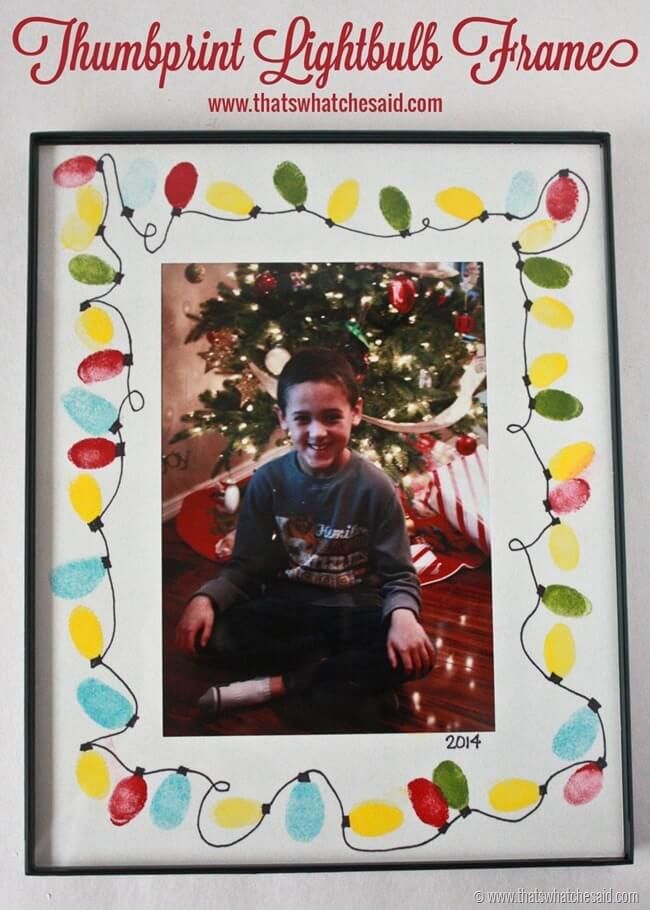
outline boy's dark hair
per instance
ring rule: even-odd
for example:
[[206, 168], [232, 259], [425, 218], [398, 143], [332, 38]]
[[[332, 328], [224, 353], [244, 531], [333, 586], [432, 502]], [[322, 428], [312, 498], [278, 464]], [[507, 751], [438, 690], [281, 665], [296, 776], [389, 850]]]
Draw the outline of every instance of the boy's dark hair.
[[323, 381], [339, 385], [344, 392], [351, 407], [355, 405], [360, 396], [360, 389], [350, 364], [345, 355], [338, 351], [326, 348], [313, 347], [299, 349], [284, 366], [278, 378], [277, 401], [282, 413], [286, 412], [287, 400], [289, 389], [295, 385], [305, 382], [316, 382]]

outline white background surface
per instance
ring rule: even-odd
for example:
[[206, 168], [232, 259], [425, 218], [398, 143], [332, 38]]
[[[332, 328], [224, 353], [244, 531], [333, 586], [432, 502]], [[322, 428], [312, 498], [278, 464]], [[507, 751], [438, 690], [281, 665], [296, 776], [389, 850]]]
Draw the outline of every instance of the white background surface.
[[[73, 908], [121, 906], [168, 907], [330, 906], [336, 903], [378, 907], [475, 906], [474, 891], [501, 888], [592, 888], [639, 889], [641, 907], [650, 902], [647, 806], [648, 798], [646, 743], [648, 681], [644, 657], [648, 647], [644, 592], [645, 518], [648, 510], [646, 437], [647, 395], [645, 387], [648, 334], [647, 322], [646, 213], [650, 185], [647, 153], [650, 127], [646, 92], [650, 68], [647, 63], [648, 15], [642, 2], [627, 3], [619, 14], [602, 2], [547, 2], [536, 10], [524, 4], [461, 2], [452, 9], [418, 1], [391, 12], [387, 3], [332, 4], [325, 16], [314, 3], [289, 3], [223, 8], [199, 0], [190, 13], [168, 0], [141, 3], [136, 14], [133, 4], [48, 3], [46, 10], [23, 1], [2, 12], [2, 72], [4, 205], [0, 233], [6, 276], [3, 329], [0, 335], [4, 429], [2, 496], [5, 518], [5, 627], [2, 638], [2, 666], [4, 670], [3, 741], [4, 810], [0, 838], [5, 901], [8, 906]], [[114, 876], [101, 879], [23, 878], [22, 747], [22, 700], [20, 683], [23, 664], [22, 607], [22, 456], [28, 133], [39, 130], [184, 129], [227, 128], [300, 129], [394, 129], [607, 130], [612, 136], [626, 496], [632, 695], [637, 861], [633, 867], [445, 872], [395, 872], [141, 878]], [[467, 76], [468, 62], [448, 53], [446, 64], [434, 72], [403, 75], [361, 74], [332, 76], [330, 88], [371, 95], [402, 89], [410, 94], [444, 96], [445, 113], [434, 116], [273, 115], [216, 117], [207, 113], [207, 94], [246, 94], [258, 88], [255, 64], [234, 74], [170, 74], [167, 88], [160, 92], [152, 75], [70, 74], [46, 89], [28, 82], [29, 61], [11, 50], [10, 31], [23, 15], [88, 18], [96, 38], [137, 38], [156, 17], [171, 36], [210, 27], [214, 35], [227, 37], [238, 24], [250, 35], [266, 26], [283, 27], [293, 14], [309, 14], [326, 37], [333, 37], [346, 16], [363, 25], [383, 17], [389, 32], [401, 37], [418, 18], [438, 20], [443, 41], [464, 15], [520, 16], [520, 28], [535, 39], [613, 40], [621, 36], [633, 36], [640, 46], [640, 61], [628, 70], [573, 74], [508, 74], [492, 87], [475, 86]]]

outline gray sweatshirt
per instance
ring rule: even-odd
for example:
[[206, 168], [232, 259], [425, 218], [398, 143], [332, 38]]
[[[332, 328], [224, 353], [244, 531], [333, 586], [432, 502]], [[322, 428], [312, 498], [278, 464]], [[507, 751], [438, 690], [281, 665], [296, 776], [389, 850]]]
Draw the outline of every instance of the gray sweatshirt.
[[421, 590], [412, 564], [402, 509], [392, 483], [383, 471], [355, 452], [343, 469], [331, 476], [315, 477], [307, 475], [300, 469], [295, 451], [291, 452], [257, 469], [247, 487], [238, 521], [233, 557], [218, 577], [206, 583], [197, 593], [205, 594], [223, 610], [237, 600], [259, 596], [263, 586], [265, 595], [287, 599], [294, 603], [347, 606], [376, 605], [386, 616], [397, 608], [405, 607], [419, 614]]

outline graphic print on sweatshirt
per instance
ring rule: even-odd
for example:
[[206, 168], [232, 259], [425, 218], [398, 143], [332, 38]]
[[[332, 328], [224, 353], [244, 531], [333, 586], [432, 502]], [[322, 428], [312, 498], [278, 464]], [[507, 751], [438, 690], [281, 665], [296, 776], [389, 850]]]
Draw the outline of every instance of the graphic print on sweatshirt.
[[305, 514], [294, 514], [288, 517], [276, 516], [276, 520], [291, 566], [283, 572], [286, 577], [307, 583], [335, 589], [347, 588], [361, 583], [367, 574], [368, 560], [368, 528], [349, 523], [342, 528], [336, 528], [314, 521], [313, 516]]

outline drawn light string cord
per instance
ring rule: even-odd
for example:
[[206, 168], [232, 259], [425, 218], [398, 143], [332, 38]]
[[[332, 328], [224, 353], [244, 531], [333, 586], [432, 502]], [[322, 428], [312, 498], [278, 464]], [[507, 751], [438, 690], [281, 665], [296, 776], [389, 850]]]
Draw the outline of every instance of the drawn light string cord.
[[[333, 220], [329, 217], [308, 207], [301, 203], [290, 208], [277, 210], [264, 209], [255, 204], [248, 213], [239, 217], [230, 217], [194, 208], [190, 209], [173, 208], [159, 244], [151, 247], [147, 241], [158, 234], [158, 227], [152, 222], [147, 223], [144, 230], [139, 229], [133, 220], [134, 210], [125, 204], [120, 182], [118, 168], [113, 156], [108, 153], [100, 157], [111, 160], [115, 177], [116, 186], [122, 207], [122, 214], [136, 233], [142, 238], [145, 250], [151, 254], [158, 252], [167, 241], [174, 219], [193, 215], [211, 220], [229, 223], [244, 223], [255, 219], [259, 216], [278, 216], [305, 213], [321, 221], [330, 228], [335, 228], [358, 235], [380, 239], [408, 238], [430, 230], [440, 234], [464, 229], [476, 221], [484, 222], [491, 218], [503, 218], [509, 221], [525, 221], [537, 212], [548, 187], [555, 178], [555, 174], [548, 178], [539, 193], [535, 207], [527, 214], [519, 215], [508, 212], [486, 210], [457, 224], [443, 227], [432, 224], [429, 217], [421, 218], [421, 227], [414, 230], [407, 228], [391, 233], [379, 233], [350, 226]], [[574, 234], [560, 244], [538, 252], [549, 252], [562, 246], [569, 242], [580, 232], [588, 214], [588, 205]], [[588, 189], [580, 176], [575, 175], [580, 180], [586, 191], [589, 199]]]
[[[262, 812], [258, 821], [242, 835], [227, 843], [216, 843], [205, 836], [200, 819], [210, 794], [230, 792], [230, 783], [223, 780], [214, 781], [204, 772], [183, 766], [146, 771], [139, 766], [132, 770], [112, 749], [103, 744], [103, 740], [120, 735], [135, 725], [138, 718], [138, 701], [134, 692], [122, 677], [103, 661], [115, 641], [117, 622], [116, 594], [110, 569], [110, 550], [100, 522], [98, 528], [106, 548], [105, 562], [112, 594], [113, 629], [110, 639], [102, 654], [91, 661], [91, 667], [104, 666], [128, 691], [134, 703], [133, 716], [122, 729], [83, 743], [80, 751], [97, 748], [109, 753], [123, 769], [132, 774], [147, 776], [168, 773], [193, 774], [206, 781], [209, 785], [200, 802], [196, 819], [198, 835], [206, 845], [217, 848], [232, 846], [249, 838], [270, 814], [274, 805], [284, 791], [293, 784], [309, 780], [311, 775], [317, 775], [332, 793], [340, 809], [342, 840], [350, 850], [363, 853], [385, 853], [420, 848], [432, 842], [445, 833], [460, 819], [474, 813], [513, 824], [523, 821], [540, 808], [552, 780], [574, 768], [584, 765], [585, 760], [576, 761], [552, 773], [539, 788], [539, 802], [529, 811], [515, 819], [464, 806], [454, 818], [444, 823], [433, 835], [415, 843], [379, 848], [366, 848], [350, 843], [348, 832], [350, 821], [338, 792], [325, 773], [317, 769], [295, 775], [279, 788], [268, 802], [261, 805]], [[122, 259], [105, 237], [105, 223], [108, 215], [110, 192], [103, 165], [105, 159], [111, 162], [124, 217], [142, 241], [146, 252], [155, 253], [166, 243], [175, 216], [195, 215], [225, 222], [247, 222], [261, 215], [283, 215], [304, 212], [326, 224], [352, 233], [384, 239], [414, 236], [428, 230], [443, 232], [461, 230], [476, 221], [485, 222], [491, 217], [522, 221], [531, 217], [538, 211], [547, 188], [558, 175], [554, 174], [543, 186], [533, 210], [525, 215], [516, 215], [509, 212], [490, 212], [486, 210], [451, 227], [436, 227], [428, 217], [421, 220], [422, 226], [415, 231], [405, 228], [396, 233], [386, 234], [367, 231], [339, 223], [301, 204], [280, 210], [264, 210], [256, 205], [245, 217], [229, 218], [193, 209], [180, 210], [174, 208], [159, 244], [153, 248], [148, 241], [158, 233], [158, 228], [150, 221], [142, 232], [133, 221], [133, 211], [125, 203], [116, 162], [109, 152], [98, 159], [97, 170], [101, 173], [106, 195], [106, 205], [103, 219], [97, 233], [118, 262], [118, 271], [110, 288], [104, 293], [83, 302], [82, 309], [97, 301], [118, 313], [125, 328], [129, 350], [125, 364], [127, 368], [127, 393], [120, 404], [115, 429], [122, 446], [119, 477], [116, 489], [101, 515], [105, 515], [117, 496], [123, 477], [123, 441], [120, 420], [123, 408], [128, 404], [132, 412], [139, 412], [145, 405], [144, 395], [130, 386], [133, 347], [130, 329], [120, 309], [104, 299], [122, 282]], [[532, 253], [515, 244], [525, 311], [523, 339], [524, 380], [529, 402], [530, 412], [525, 424], [510, 424], [507, 429], [511, 433], [523, 433], [543, 471], [546, 483], [545, 507], [551, 518], [534, 540], [526, 544], [516, 537], [508, 543], [512, 552], [524, 551], [538, 596], [537, 604], [521, 625], [520, 638], [523, 651], [533, 666], [548, 679], [591, 705], [599, 705], [595, 700], [564, 685], [562, 681], [546, 675], [525, 647], [525, 629], [540, 606], [543, 587], [538, 584], [530, 552], [552, 526], [560, 521], [549, 505], [550, 475], [538, 453], [527, 428], [533, 414], [532, 397], [527, 389], [529, 385], [526, 336], [530, 304], [523, 279], [523, 258]], [[559, 176], [571, 174], [579, 180], [586, 194], [587, 204], [578, 228], [571, 237], [558, 244], [535, 253], [549, 252], [566, 245], [582, 231], [589, 209], [589, 191], [583, 179], [572, 171], [559, 171]], [[601, 769], [606, 766], [606, 739], [602, 718], [595, 708], [603, 738], [603, 755], [596, 763]]]
[[119, 253], [108, 240], [106, 234], [106, 225], [110, 210], [110, 191], [103, 165], [103, 158], [110, 158], [115, 169], [114, 159], [108, 154], [97, 160], [96, 168], [103, 182], [105, 194], [105, 202], [101, 221], [96, 230], [96, 235], [115, 258], [117, 265], [110, 287], [105, 291], [81, 302], [79, 309], [82, 313], [94, 303], [98, 303], [118, 314], [126, 334], [128, 350], [124, 355], [124, 364], [126, 368], [126, 386], [127, 392], [119, 407], [117, 419], [109, 429], [117, 436], [119, 443], [116, 447], [119, 459], [119, 469], [117, 481], [113, 492], [108, 501], [98, 516], [88, 524], [90, 531], [99, 533], [104, 543], [105, 553], [102, 559], [111, 591], [111, 612], [112, 626], [109, 640], [100, 654], [90, 660], [91, 668], [103, 667], [116, 679], [127, 692], [133, 701], [133, 713], [131, 718], [122, 730], [108, 734], [93, 741], [98, 742], [103, 739], [119, 735], [134, 726], [138, 718], [138, 699], [132, 688], [116, 670], [104, 661], [114, 643], [117, 630], [117, 598], [112, 572], [112, 564], [109, 544], [103, 529], [103, 519], [118, 495], [124, 475], [124, 464], [125, 442], [121, 431], [122, 427], [121, 420], [123, 408], [127, 402], [132, 412], [138, 412], [145, 406], [144, 394], [131, 388], [131, 371], [133, 363], [133, 337], [128, 323], [120, 308], [106, 299], [123, 282], [123, 260]]
[[[596, 763], [602, 768], [606, 767], [607, 743], [605, 727], [599, 710], [601, 706], [597, 700], [566, 685], [560, 677], [555, 674], [546, 672], [533, 657], [526, 646], [525, 633], [528, 625], [540, 608], [545, 587], [539, 584], [530, 551], [547, 533], [550, 529], [561, 523], [561, 519], [555, 515], [550, 502], [550, 483], [552, 476], [541, 457], [527, 428], [535, 412], [535, 398], [531, 395], [527, 343], [529, 316], [532, 305], [524, 280], [524, 257], [532, 255], [538, 256], [560, 249], [568, 244], [579, 235], [583, 228], [590, 209], [591, 199], [588, 186], [582, 177], [574, 171], [567, 169], [560, 172], [561, 176], [571, 176], [578, 180], [585, 194], [586, 201], [585, 208], [577, 228], [572, 235], [560, 243], [537, 250], [524, 250], [517, 241], [513, 245], [517, 258], [516, 267], [519, 272], [519, 281], [524, 300], [524, 319], [522, 343], [522, 356], [524, 367], [523, 381], [528, 401], [528, 416], [523, 424], [510, 423], [506, 430], [512, 434], [522, 433], [542, 471], [545, 483], [544, 507], [550, 519], [533, 540], [527, 543], [518, 538], [511, 539], [508, 545], [511, 552], [523, 552], [527, 561], [537, 596], [535, 606], [525, 618], [520, 629], [520, 643], [527, 660], [545, 679], [584, 701], [593, 710], [599, 724], [603, 743], [602, 755]], [[535, 210], [525, 217], [532, 217], [536, 212], [549, 185], [554, 178], [550, 178], [540, 192]], [[555, 776], [583, 763], [579, 760], [552, 774], [547, 783]], [[520, 819], [503, 819], [499, 816], [490, 816], [506, 821], [519, 821]], [[541, 801], [528, 815], [541, 806]]]
[[[560, 776], [575, 768], [585, 765], [583, 758], [557, 770], [550, 775], [544, 783], [540, 784], [540, 798], [538, 803], [531, 809], [523, 815], [516, 818], [509, 818], [479, 809], [472, 809], [473, 813], [493, 820], [510, 824], [516, 824], [525, 820], [539, 810], [544, 800], [548, 794], [548, 788], [550, 784], [555, 778]], [[596, 762], [601, 769], [605, 767], [607, 763], [603, 757]]]
[[[531, 557], [529, 551], [531, 544], [527, 548], [519, 541], [515, 541], [522, 545], [517, 547], [509, 546], [512, 551], [518, 550], [523, 551], [527, 559], [532, 576], [538, 591], [538, 597], [534, 608], [525, 618], [520, 629], [519, 637], [522, 650], [530, 664], [548, 681], [553, 682], [556, 686], [585, 701], [588, 705], [597, 703], [591, 697], [568, 686], [559, 678], [554, 678], [543, 669], [534, 659], [526, 646], [525, 635], [526, 629], [529, 623], [539, 610], [541, 603], [541, 587], [537, 585], [537, 582]], [[599, 710], [595, 710], [595, 714], [600, 726], [603, 744], [602, 755], [602, 760], [606, 761], [607, 751], [606, 731]], [[574, 767], [575, 763], [561, 770], [565, 771]], [[581, 760], [577, 765], [584, 764]]]

